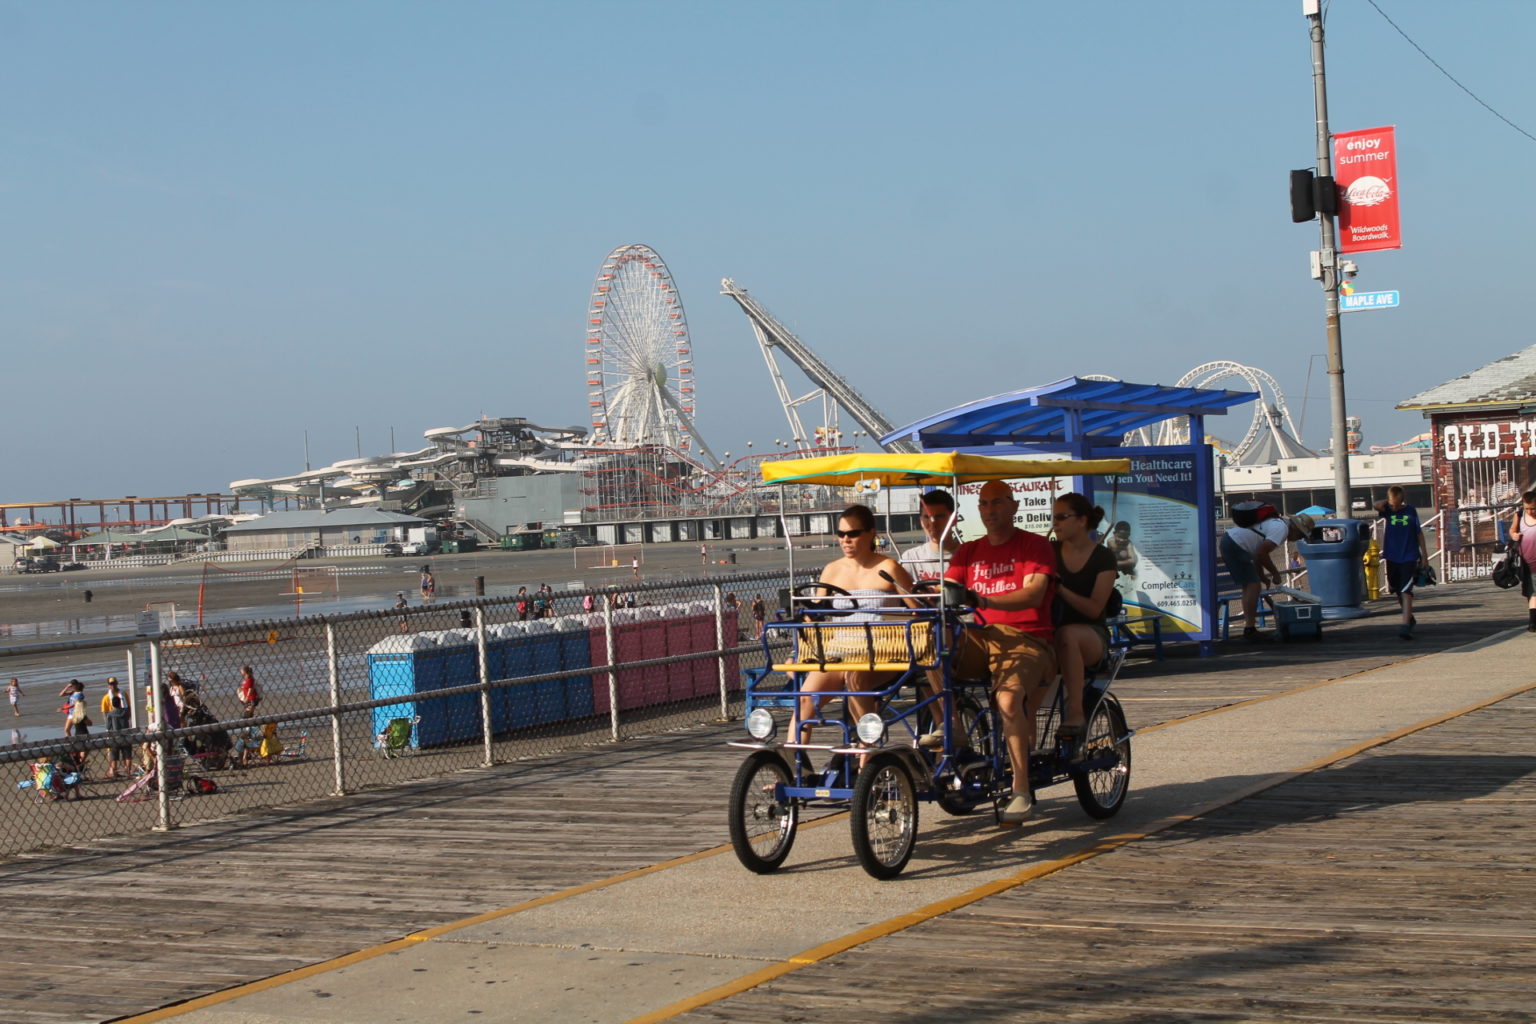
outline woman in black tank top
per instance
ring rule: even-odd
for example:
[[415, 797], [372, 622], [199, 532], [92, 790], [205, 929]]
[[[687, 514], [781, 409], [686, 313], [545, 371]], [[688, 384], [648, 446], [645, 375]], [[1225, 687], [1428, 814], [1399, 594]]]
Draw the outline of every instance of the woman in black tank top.
[[1085, 724], [1083, 697], [1087, 669], [1101, 661], [1108, 650], [1109, 636], [1104, 621], [1117, 574], [1115, 555], [1093, 539], [1092, 532], [1104, 521], [1104, 509], [1091, 504], [1084, 495], [1071, 491], [1056, 498], [1053, 511], [1058, 584], [1057, 597], [1061, 605], [1054, 641], [1067, 698], [1058, 738], [1065, 740], [1081, 740]]

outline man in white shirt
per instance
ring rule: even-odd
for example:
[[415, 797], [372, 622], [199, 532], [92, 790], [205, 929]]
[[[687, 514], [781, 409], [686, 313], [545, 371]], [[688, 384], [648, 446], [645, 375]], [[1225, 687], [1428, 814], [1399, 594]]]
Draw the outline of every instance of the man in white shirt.
[[[953, 497], [947, 490], [935, 489], [920, 496], [921, 522], [926, 538], [924, 542], [910, 547], [901, 554], [900, 561], [914, 581], [941, 578], [942, 564], [939, 542], [954, 513], [955, 505]], [[958, 540], [952, 531], [943, 541], [943, 554], [952, 553], [958, 546]]]
[[1241, 603], [1244, 620], [1243, 639], [1252, 641], [1260, 638], [1256, 623], [1258, 602], [1263, 585], [1279, 586], [1284, 577], [1272, 560], [1272, 553], [1289, 540], [1300, 540], [1310, 535], [1314, 527], [1313, 518], [1304, 512], [1290, 517], [1273, 516], [1250, 527], [1233, 526], [1221, 537], [1219, 551], [1235, 584], [1242, 589]]
[[[952, 495], [945, 490], [935, 489], [920, 496], [921, 517], [920, 521], [925, 534], [925, 541], [907, 548], [901, 555], [900, 562], [915, 582], [941, 578], [944, 566], [943, 555], [952, 554], [960, 544], [952, 529], [946, 537], [945, 532], [954, 513], [955, 503]], [[930, 729], [919, 738], [919, 745], [927, 747], [941, 747], [943, 743], [942, 722], [935, 721]], [[927, 670], [930, 696], [938, 696], [943, 686], [942, 670], [936, 668]], [[939, 715], [939, 704], [934, 704], [934, 714]], [[941, 554], [940, 537], [944, 538]]]

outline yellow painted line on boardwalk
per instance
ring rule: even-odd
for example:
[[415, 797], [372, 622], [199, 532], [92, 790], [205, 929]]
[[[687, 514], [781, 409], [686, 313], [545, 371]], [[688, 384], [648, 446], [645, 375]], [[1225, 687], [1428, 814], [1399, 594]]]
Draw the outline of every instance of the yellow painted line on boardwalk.
[[1082, 851], [1036, 865], [1010, 876], [990, 882], [965, 892], [816, 946], [739, 978], [629, 1020], [624, 1024], [655, 1024], [736, 995], [869, 942], [889, 936], [985, 899], [1151, 836], [1363, 752], [1536, 689], [1536, 683], [1528, 683], [1504, 693], [1352, 745], [1188, 811], [1160, 819], [1141, 830], [1109, 837]]
[[[730, 843], [552, 893], [516, 904], [418, 931], [388, 942], [245, 984], [134, 1016], [117, 1019], [116, 1024], [148, 1024], [221, 1004], [318, 975], [345, 968], [381, 956], [411, 948], [417, 944], [439, 938], [450, 933], [609, 887], [654, 873], [675, 868], [730, 851]], [[815, 828], [834, 822], [846, 820], [848, 812], [839, 812], [798, 825], [800, 830]]]
[[[1356, 744], [1186, 812], [1162, 818], [1139, 831], [1110, 836], [1081, 851], [1043, 863], [819, 945], [741, 977], [630, 1020], [625, 1024], [652, 1024], [729, 997], [880, 938], [888, 936], [1143, 839], [1336, 762], [1535, 689], [1535, 681], [1498, 695]], [[718, 855], [732, 849], [728, 843], [420, 931], [378, 945], [138, 1015], [118, 1019], [117, 1024], [150, 1024], [358, 964], [461, 930]], [[1225, 706], [1138, 730], [1146, 732], [1302, 692], [1382, 669], [1378, 667]], [[846, 811], [801, 824], [803, 830], [846, 820]]]

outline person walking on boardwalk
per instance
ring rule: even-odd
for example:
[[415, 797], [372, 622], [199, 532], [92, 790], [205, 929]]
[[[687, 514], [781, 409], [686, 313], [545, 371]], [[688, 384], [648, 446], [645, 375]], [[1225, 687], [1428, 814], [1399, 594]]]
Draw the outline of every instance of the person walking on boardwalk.
[[975, 607], [979, 628], [967, 628], [956, 648], [955, 662], [964, 677], [975, 678], [989, 671], [992, 689], [1003, 725], [1012, 771], [1012, 794], [998, 818], [1002, 825], [1019, 825], [1031, 815], [1034, 803], [1027, 770], [1035, 716], [1057, 671], [1051, 608], [1056, 572], [1055, 553], [1046, 538], [1015, 526], [1019, 504], [1007, 482], [988, 481], [978, 494], [978, 516], [987, 535], [958, 547], [944, 576], [969, 590], [964, 602]]
[[1416, 619], [1413, 612], [1415, 580], [1421, 565], [1428, 565], [1427, 545], [1415, 507], [1406, 503], [1406, 493], [1403, 487], [1394, 485], [1388, 489], [1388, 497], [1376, 507], [1385, 524], [1382, 545], [1389, 592], [1399, 598], [1402, 620], [1397, 633], [1402, 640], [1412, 640]]
[[15, 677], [11, 677], [7, 687], [7, 693], [9, 702], [13, 712], [13, 716], [20, 717], [21, 713], [19, 710], [19, 700], [24, 694], [18, 679]]
[[1527, 598], [1528, 619], [1527, 633], [1536, 634], [1536, 588], [1533, 588], [1532, 563], [1536, 561], [1536, 489], [1522, 493], [1522, 510], [1514, 516], [1509, 529], [1511, 540], [1518, 543], [1523, 563], [1521, 571], [1521, 594]]

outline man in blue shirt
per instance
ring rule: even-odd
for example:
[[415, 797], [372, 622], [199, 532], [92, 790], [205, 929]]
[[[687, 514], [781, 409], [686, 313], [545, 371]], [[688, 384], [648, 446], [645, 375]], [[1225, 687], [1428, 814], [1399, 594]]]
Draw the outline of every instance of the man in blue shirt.
[[1397, 634], [1404, 640], [1412, 640], [1416, 620], [1413, 614], [1413, 587], [1420, 564], [1428, 564], [1427, 546], [1416, 509], [1407, 503], [1404, 488], [1394, 485], [1388, 489], [1388, 500], [1377, 505], [1377, 510], [1386, 524], [1382, 543], [1389, 592], [1398, 597], [1402, 611], [1402, 621]]

